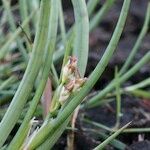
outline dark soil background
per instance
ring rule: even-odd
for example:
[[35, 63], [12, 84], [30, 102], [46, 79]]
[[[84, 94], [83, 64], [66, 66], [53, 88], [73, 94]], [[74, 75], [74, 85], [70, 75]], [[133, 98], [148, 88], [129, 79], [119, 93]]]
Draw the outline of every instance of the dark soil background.
[[[131, 0], [130, 12], [129, 12], [126, 24], [118, 46], [114, 55], [102, 76], [95, 86], [92, 92], [98, 91], [106, 86], [114, 77], [114, 72], [115, 66], [121, 67], [126, 60], [139, 34], [143, 24], [148, 1], [149, 0]], [[85, 128], [93, 128], [83, 122], [82, 122], [81, 118], [84, 116], [94, 121], [99, 122], [107, 126], [112, 127], [115, 123], [115, 102], [110, 103], [110, 104], [95, 108], [87, 110], [82, 110], [79, 112], [79, 116], [76, 123], [76, 127], [79, 129], [75, 133], [75, 150], [90, 150], [100, 143], [101, 139], [95, 135], [91, 135], [89, 131], [84, 131]], [[122, 6], [123, 0], [117, 0], [109, 12], [104, 18], [97, 28], [93, 30], [90, 34], [90, 49], [88, 65], [86, 75], [87, 76], [91, 73], [100, 59], [108, 44], [118, 19], [120, 12]], [[132, 120], [134, 120], [131, 127], [150, 127], [150, 104], [147, 100], [136, 98], [130, 95], [122, 96], [122, 110], [123, 116], [121, 120], [121, 125], [127, 123]], [[117, 139], [128, 145], [127, 150], [150, 150], [150, 133], [127, 133], [125, 134], [121, 134]], [[150, 76], [150, 63], [140, 69], [138, 73], [128, 80], [123, 86], [127, 85], [131, 85], [139, 82]], [[68, 29], [74, 23], [74, 18], [72, 10], [72, 6], [70, 0], [63, 0], [63, 6], [65, 13], [65, 22]], [[149, 51], [150, 47], [150, 29], [143, 41], [137, 54], [132, 64], [133, 65], [141, 58], [142, 58], [145, 53]], [[55, 146], [53, 150], [62, 150], [66, 149], [66, 141], [67, 131], [66, 131]], [[97, 7], [97, 9], [101, 7], [105, 0], [101, 0]], [[106, 149], [111, 150], [115, 149], [109, 145]], [[18, 1], [12, 0], [12, 4], [14, 4]], [[141, 136], [143, 140], [139, 140]]]

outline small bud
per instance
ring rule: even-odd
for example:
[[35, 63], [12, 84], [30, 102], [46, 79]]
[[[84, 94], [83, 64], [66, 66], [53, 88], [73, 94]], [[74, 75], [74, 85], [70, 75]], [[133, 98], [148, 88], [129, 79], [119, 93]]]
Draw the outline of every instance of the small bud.
[[63, 67], [62, 74], [62, 83], [61, 81], [62, 88], [60, 88], [58, 99], [59, 103], [62, 105], [63, 105], [65, 101], [69, 98], [70, 94], [74, 92], [79, 91], [80, 89], [83, 85], [87, 79], [85, 78], [81, 78], [80, 74], [77, 67], [77, 58], [75, 57], [69, 57], [69, 59], [65, 66]]
[[86, 81], [88, 79], [86, 78], [79, 78], [75, 80], [75, 84], [73, 90], [73, 92], [79, 91], [80, 89]]
[[68, 91], [72, 91], [72, 90], [74, 87], [75, 83], [75, 79], [73, 80], [71, 80], [67, 85], [66, 83], [65, 87]]
[[62, 75], [62, 83], [64, 83], [68, 81], [69, 80], [75, 79], [74, 78], [74, 73], [77, 67], [77, 61], [76, 57], [69, 57], [69, 59], [67, 63], [63, 68]]
[[65, 101], [69, 98], [70, 94], [70, 91], [64, 86], [63, 86], [61, 91], [60, 94], [59, 101], [61, 105], [65, 103]]
[[69, 62], [69, 68], [73, 74], [74, 71], [75, 73], [75, 71], [77, 67], [77, 58], [75, 57], [70, 57], [69, 60], [70, 64]]

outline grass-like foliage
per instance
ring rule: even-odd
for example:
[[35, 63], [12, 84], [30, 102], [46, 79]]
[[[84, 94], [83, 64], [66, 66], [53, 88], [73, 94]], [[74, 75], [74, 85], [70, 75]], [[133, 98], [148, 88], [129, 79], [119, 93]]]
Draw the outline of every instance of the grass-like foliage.
[[[101, 8], [96, 11], [96, 7], [99, 1], [97, 0], [88, 0], [88, 3], [84, 0], [71, 0], [75, 19], [75, 21], [71, 28], [66, 30], [63, 9], [61, 0], [29, 0], [31, 1], [21, 0], [13, 7], [10, 0], [3, 0], [1, 7], [2, 15], [0, 25], [0, 55], [0, 103], [1, 107], [0, 114], [1, 119], [0, 126], [0, 147], [3, 149], [13, 150], [22, 149], [35, 150], [33, 149], [44, 150], [51, 149], [58, 140], [68, 125], [75, 118], [77, 110], [98, 107], [106, 98], [106, 103], [109, 103], [107, 96], [110, 95], [116, 97], [117, 105], [116, 116], [117, 120], [115, 130], [89, 120], [84, 120], [85, 122], [99, 127], [114, 133], [108, 137], [107, 135], [103, 135], [105, 141], [96, 147], [95, 150], [102, 149], [110, 143], [119, 149], [124, 149], [125, 145], [115, 139], [117, 135], [128, 130], [129, 123], [119, 129], [121, 109], [121, 94], [128, 93], [132, 94], [136, 96], [150, 97], [149, 93], [141, 89], [144, 87], [150, 85], [150, 80], [149, 78], [134, 85], [123, 88], [121, 85], [137, 72], [143, 65], [150, 61], [150, 52], [146, 53], [133, 67], [130, 67], [135, 55], [141, 44], [148, 30], [150, 18], [150, 3], [147, 4], [147, 9], [143, 26], [135, 44], [122, 68], [116, 68], [114, 79], [102, 90], [88, 100], [84, 101], [96, 83], [101, 77], [115, 51], [118, 44], [126, 22], [129, 11], [131, 0], [124, 0], [117, 23], [109, 43], [97, 65], [88, 77], [85, 76], [88, 61], [89, 49], [89, 33], [99, 24], [115, 2], [115, 0], [107, 0]], [[18, 10], [21, 22], [18, 27], [15, 19], [14, 10]], [[8, 33], [4, 33], [3, 26], [6, 22], [9, 26]], [[59, 72], [55, 64], [58, 63], [62, 66]], [[19, 127], [12, 135], [12, 132], [17, 123]], [[33, 117], [40, 118], [40, 122]], [[47, 99], [45, 95], [49, 95]], [[137, 128], [133, 131], [138, 131]]]

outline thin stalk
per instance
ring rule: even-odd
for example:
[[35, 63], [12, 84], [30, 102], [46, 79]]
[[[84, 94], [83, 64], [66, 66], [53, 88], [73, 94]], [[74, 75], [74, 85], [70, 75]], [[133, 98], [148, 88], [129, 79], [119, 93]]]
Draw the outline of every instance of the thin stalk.
[[[128, 146], [127, 145], [116, 139], [112, 139], [114, 140], [111, 140], [110, 145], [119, 150], [126, 150], [124, 149]], [[105, 139], [109, 138], [109, 135], [107, 135], [104, 133], [97, 133], [103, 140], [107, 140]]]
[[66, 32], [64, 18], [62, 5], [62, 1], [60, 0], [59, 1], [59, 21], [61, 32], [62, 42], [63, 40], [63, 45], [67, 44], [66, 43]]
[[[0, 60], [4, 58], [8, 52], [9, 50], [9, 48], [12, 42], [19, 36], [22, 31], [20, 28], [20, 27], [15, 30], [15, 31], [8, 40], [1, 48], [0, 53]], [[21, 25], [23, 28], [28, 24], [31, 19], [35, 14], [36, 11], [33, 11], [29, 17], [25, 20], [24, 21]]]
[[27, 134], [28, 130], [28, 125], [33, 116], [40, 99], [44, 90], [48, 77], [50, 71], [50, 67], [52, 64], [52, 60], [53, 52], [55, 48], [56, 39], [58, 22], [58, 1], [54, 0], [48, 1], [50, 0], [47, 0], [47, 5], [50, 6], [46, 9], [50, 9], [50, 14], [49, 23], [50, 27], [48, 32], [47, 47], [46, 49], [47, 53], [44, 64], [43, 63], [42, 77], [36, 92], [34, 97], [29, 108], [27, 113], [16, 135], [13, 139], [8, 148], [8, 149], [13, 150], [19, 149], [19, 148], [22, 144]]
[[[92, 121], [85, 119], [83, 121], [92, 125], [101, 129], [111, 132], [115, 132], [118, 130], [114, 129], [113, 129], [102, 124]], [[141, 133], [146, 132], [150, 132], [150, 128], [129, 128], [125, 129], [122, 133], [140, 133], [143, 132]]]
[[[15, 21], [13, 17], [13, 15], [11, 11], [10, 4], [11, 3], [5, 0], [3, 0], [3, 4], [8, 16], [8, 21], [12, 32], [14, 32], [16, 29]], [[26, 62], [28, 61], [28, 56], [26, 51], [21, 40], [19, 39], [17, 39], [17, 44], [21, 53], [23, 56]]]
[[[3, 104], [8, 104], [6, 103], [11, 101], [13, 96], [15, 92], [14, 93], [10, 93], [10, 90], [9, 93], [6, 95], [1, 96], [0, 99], [0, 106], [5, 105]], [[3, 92], [3, 91], [2, 90], [2, 92]]]
[[102, 74], [106, 67], [109, 61], [112, 56], [119, 41], [124, 25], [126, 20], [129, 7], [130, 3], [130, 0], [125, 0], [123, 5], [122, 9], [117, 25], [111, 40], [103, 56], [98, 64], [90, 76], [89, 79], [84, 85], [78, 94], [75, 94], [76, 96], [70, 100], [67, 101], [70, 101], [66, 107], [59, 114], [56, 119], [46, 123], [38, 132], [35, 137], [31, 142], [28, 148], [31, 150], [34, 149], [44, 142], [44, 141], [48, 136], [51, 137], [56, 130], [64, 123], [66, 119], [70, 117], [73, 112], [76, 108], [82, 101], [92, 88]]
[[[28, 7], [27, 2], [29, 1], [25, 0], [19, 0], [19, 8], [21, 16], [21, 19], [22, 21], [26, 19], [27, 17], [28, 19]], [[27, 25], [24, 29], [26, 34], [28, 35], [29, 39], [31, 39], [30, 30], [30, 26], [28, 23]], [[31, 46], [29, 42], [28, 43], [28, 39], [26, 43], [27, 43], [27, 45], [28, 51], [31, 52]]]
[[7, 79], [2, 83], [1, 82], [0, 89], [1, 90], [2, 90], [6, 88], [8, 87], [6, 86], [10, 86], [8, 85], [12, 84], [17, 81], [17, 77], [16, 76], [12, 76]]
[[[148, 5], [145, 19], [144, 24], [137, 40], [135, 44], [135, 45], [131, 51], [131, 53], [127, 59], [127, 60], [120, 71], [119, 70], [119, 75], [123, 74], [129, 66], [138, 49], [148, 29], [148, 26], [150, 18], [150, 2]], [[89, 107], [93, 107], [94, 106], [94, 102], [95, 103], [103, 97], [114, 88], [114, 79], [108, 86], [101, 91], [100, 92], [99, 94], [95, 96], [91, 99], [90, 100], [87, 105], [89, 105]], [[139, 68], [140, 70], [141, 65]]]
[[[39, 10], [40, 2], [40, 0], [28, 0], [29, 13], [35, 10]], [[37, 29], [37, 20], [39, 16], [39, 11], [37, 11], [37, 12], [32, 20], [32, 22], [34, 26], [35, 32]]]
[[114, 139], [126, 128], [132, 123], [130, 122], [118, 130], [113, 134], [107, 138], [104, 142], [101, 143], [95, 148], [92, 150], [103, 150], [106, 145], [107, 145]]
[[15, 90], [1, 90], [0, 93], [0, 95], [14, 95], [15, 94]]
[[54, 77], [54, 81], [56, 81], [56, 86], [57, 84], [56, 88], [59, 84], [58, 74], [54, 65], [52, 61], [51, 69], [52, 71], [52, 77], [53, 75], [52, 80]]
[[128, 91], [129, 93], [129, 91], [133, 91], [140, 88], [143, 88], [150, 85], [150, 77], [138, 83], [124, 88], [124, 91]]
[[148, 91], [143, 90], [139, 89], [138, 89], [128, 92], [134, 95], [134, 96], [144, 98], [148, 100], [150, 100], [150, 92]]
[[[144, 88], [150, 85], [150, 78], [148, 78], [136, 84], [123, 88], [120, 89], [120, 93], [122, 94], [126, 93], [130, 93], [131, 94], [132, 93], [133, 95], [134, 91], [138, 90], [142, 88]], [[116, 94], [115, 90], [114, 92], [107, 94], [106, 97], [109, 97], [107, 98], [115, 96]], [[101, 105], [101, 102], [106, 101], [108, 100], [106, 99], [101, 99], [103, 100], [96, 103], [99, 103], [94, 106], [96, 106], [100, 103]], [[135, 93], [137, 93], [136, 91]], [[94, 95], [96, 95], [95, 93]]]
[[108, 127], [102, 124], [92, 121], [88, 119], [83, 118], [85, 119], [82, 120], [86, 123], [91, 124], [89, 125], [94, 125], [96, 127], [100, 128], [104, 130], [109, 131], [111, 132], [111, 128]]
[[38, 29], [36, 33], [35, 41], [34, 42], [32, 55], [30, 59], [26, 70], [22, 80], [9, 107], [2, 120], [0, 124], [0, 135], [4, 135], [2, 136], [0, 136], [0, 147], [3, 145], [7, 138], [9, 134], [12, 130], [16, 123], [27, 100], [32, 90], [34, 83], [35, 80], [37, 76], [41, 66], [44, 53], [43, 49], [45, 49], [45, 47], [47, 36], [47, 31], [49, 20], [49, 5], [47, 5], [49, 2], [49, 0], [42, 0], [41, 3], [40, 17], [38, 25]]
[[92, 31], [101, 21], [105, 15], [110, 9], [114, 3], [116, 1], [114, 0], [107, 0], [103, 6], [102, 7], [91, 20], [90, 23], [90, 31]]
[[[150, 18], [150, 3], [149, 3], [147, 8], [145, 20], [141, 31], [137, 40], [132, 50], [131, 49], [131, 53], [127, 59], [125, 63], [119, 72], [119, 75], [122, 75], [127, 70], [133, 59], [142, 41], [144, 37], [147, 32]], [[90, 102], [87, 102], [90, 104], [86, 104], [90, 106], [88, 107], [93, 107], [95, 102], [96, 105], [96, 101], [100, 100], [103, 97], [109, 92], [111, 91], [110, 88], [111, 87], [115, 84], [113, 82], [115, 81], [112, 81], [108, 86], [101, 91], [100, 92], [99, 94], [95, 96], [91, 99], [90, 98]], [[92, 103], [93, 100], [93, 105]]]
[[74, 34], [75, 34], [73, 54], [74, 55], [77, 57], [78, 61], [78, 65], [79, 71], [81, 75], [81, 77], [84, 77], [85, 72], [88, 58], [89, 44], [89, 23], [88, 14], [86, 6], [85, 0], [72, 0], [73, 8], [74, 8], [75, 20], [75, 25]]
[[100, 0], [89, 0], [87, 4], [88, 15], [91, 16], [97, 4], [100, 3]]
[[49, 72], [49, 77], [51, 80], [52, 84], [55, 90], [59, 84], [58, 78], [57, 80], [54, 75], [53, 76], [52, 72]]
[[[115, 98], [110, 98], [106, 99], [103, 99], [103, 100], [96, 103], [95, 103], [94, 107], [98, 107], [109, 103], [115, 100]], [[84, 106], [82, 105], [81, 104], [80, 109], [84, 109]]]
[[[3, 12], [1, 16], [0, 29], [0, 36], [1, 34], [0, 41], [1, 43], [4, 42], [5, 39], [3, 37], [5, 36], [3, 32], [3, 26], [7, 19], [7, 15], [6, 11], [3, 11]], [[2, 13], [2, 10], [0, 10], [1, 11]]]
[[121, 114], [121, 96], [120, 87], [119, 78], [118, 69], [116, 66], [115, 71], [115, 75], [116, 89], [116, 126], [114, 127], [118, 128], [120, 124]]
[[[106, 11], [105, 11], [109, 4], [109, 3], [107, 0], [106, 2], [99, 11], [99, 15], [97, 17], [96, 16], [96, 14], [91, 21], [90, 19], [90, 25], [89, 23], [90, 28], [89, 26], [90, 33], [91, 32], [93, 28], [92, 27], [92, 26], [96, 26], [95, 27], [101, 22], [103, 18], [109, 10], [111, 7], [108, 7], [110, 8]], [[59, 60], [63, 57], [64, 51], [64, 49], [59, 49], [61, 50], [57, 50], [54, 55], [53, 62], [54, 60], [54, 64], [58, 62], [58, 60]], [[70, 39], [74, 31], [75, 24], [74, 26], [73, 24], [73, 27], [69, 30], [67, 34], [67, 38], [69, 38]], [[96, 17], [96, 19], [94, 19], [95, 17]], [[89, 13], [89, 10], [88, 11]]]
[[59, 82], [60, 83], [62, 79], [62, 71], [65, 64], [66, 64], [71, 53], [73, 40], [74, 40], [74, 35], [73, 33], [67, 42], [66, 41], [65, 47], [65, 51], [63, 60], [63, 64], [62, 64], [60, 77]]
[[[22, 21], [25, 20], [28, 16], [28, 8], [27, 1], [25, 0], [19, 0], [19, 6], [20, 10], [19, 8], [20, 12]], [[24, 28], [25, 30], [25, 31], [28, 35], [30, 38], [30, 29], [29, 24]]]
[[69, 118], [66, 120], [65, 121], [61, 126], [61, 127], [56, 130], [53, 135], [49, 138], [42, 144], [36, 149], [38, 150], [42, 150], [51, 149], [58, 140], [60, 136], [61, 135], [68, 124], [70, 120], [70, 118]]
[[61, 62], [59, 61], [63, 59], [64, 52], [65, 54], [65, 49], [61, 47], [61, 48], [56, 51], [55, 52], [53, 58], [53, 60], [54, 64], [58, 64], [58, 62]]
[[12, 31], [16, 30], [15, 19], [14, 21], [13, 15], [11, 11], [10, 5], [10, 1], [8, 1], [2, 0], [4, 8], [7, 13], [8, 20], [11, 30]]
[[[113, 139], [110, 143], [110, 145], [114, 146], [113, 147], [118, 149], [119, 150], [126, 150], [124, 149], [128, 146], [127, 145], [116, 139]], [[110, 136], [102, 132], [97, 131], [99, 130], [91, 129], [88, 128], [83, 130], [86, 132], [86, 131], [90, 132], [89, 131], [95, 134], [99, 135], [99, 137], [103, 139], [104, 140], [105, 140]]]
[[144, 133], [148, 132], [149, 133], [150, 132], [150, 128], [128, 128], [124, 130], [123, 133], [143, 133], [144, 131]]
[[147, 8], [146, 15], [142, 29], [134, 46], [126, 60], [124, 64], [119, 72], [120, 76], [121, 75], [126, 72], [133, 60], [133, 59], [137, 52], [141, 44], [143, 39], [145, 36], [147, 32], [149, 27], [150, 17], [150, 3], [149, 1]]
[[[121, 85], [123, 83], [136, 73], [140, 68], [148, 62], [149, 62], [150, 58], [150, 52], [146, 53], [148, 54], [144, 54], [146, 55], [135, 65], [126, 73], [120, 77], [119, 81]], [[96, 103], [102, 99], [108, 92], [112, 91], [115, 87], [115, 83], [114, 81], [112, 82], [104, 89], [99, 93], [84, 104], [84, 105], [86, 108], [90, 107], [88, 108], [94, 107]]]

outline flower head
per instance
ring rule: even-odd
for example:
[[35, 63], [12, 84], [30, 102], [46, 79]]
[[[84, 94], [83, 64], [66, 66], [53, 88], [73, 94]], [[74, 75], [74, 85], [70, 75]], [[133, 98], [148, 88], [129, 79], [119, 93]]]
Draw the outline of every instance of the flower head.
[[61, 85], [63, 85], [60, 91], [59, 97], [58, 100], [62, 106], [63, 103], [64, 104], [71, 94], [75, 92], [80, 90], [84, 83], [86, 82], [87, 78], [83, 78], [81, 77], [77, 67], [77, 58], [73, 56], [71, 57], [69, 57], [69, 59], [65, 66], [63, 67], [62, 74], [62, 80]]
[[70, 91], [64, 86], [63, 86], [60, 93], [59, 101], [61, 105], [65, 103], [65, 101], [69, 98], [70, 94]]
[[75, 72], [76, 68], [77, 70], [77, 58], [75, 57], [69, 57], [69, 59], [67, 63], [63, 68], [62, 75], [62, 83], [66, 83], [68, 80], [72, 80], [73, 79], [75, 75], [74, 76]]
[[86, 82], [87, 78], [78, 78], [75, 80], [74, 89], [73, 87], [73, 92], [79, 91], [85, 82]]

